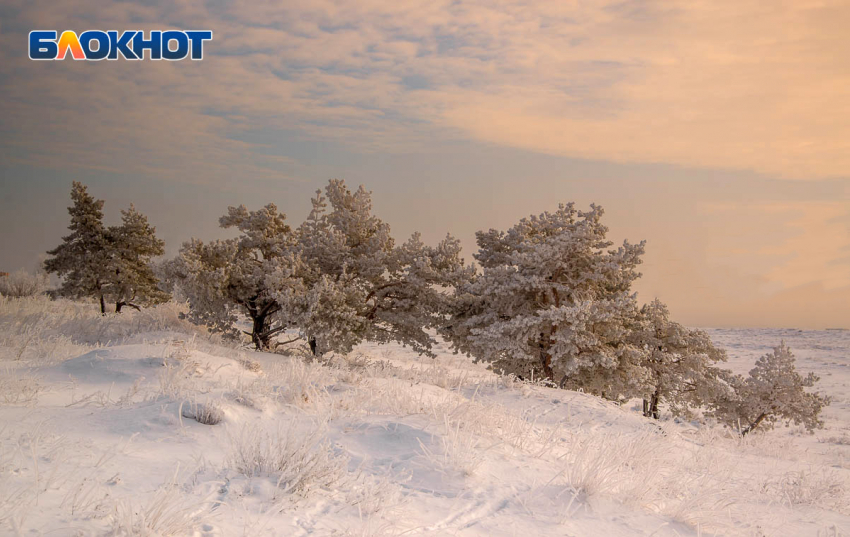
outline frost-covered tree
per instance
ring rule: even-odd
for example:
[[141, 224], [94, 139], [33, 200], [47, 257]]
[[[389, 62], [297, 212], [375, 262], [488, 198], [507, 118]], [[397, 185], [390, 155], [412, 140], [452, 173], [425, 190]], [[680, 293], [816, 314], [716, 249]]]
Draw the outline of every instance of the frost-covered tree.
[[273, 336], [288, 328], [297, 328], [316, 354], [329, 350], [346, 352], [362, 340], [381, 342], [397, 341], [428, 353], [434, 340], [427, 331], [445, 323], [452, 298], [444, 289], [470, 276], [472, 270], [462, 264], [459, 242], [449, 236], [434, 248], [423, 245], [417, 233], [401, 246], [395, 246], [389, 226], [371, 213], [371, 195], [362, 187], [352, 194], [341, 180], [331, 180], [326, 189], [327, 199], [319, 192], [313, 202], [313, 209], [305, 222], [293, 233], [273, 203], [258, 211], [232, 207], [220, 222], [223, 227], [236, 227], [242, 233], [238, 238], [205, 244], [197, 239], [183, 245], [178, 258], [163, 265], [162, 269], [189, 299], [191, 319], [215, 330], [232, 333], [240, 312], [253, 320], [252, 339], [259, 350], [271, 347]]
[[629, 286], [639, 275], [636, 269], [644, 249], [644, 242], [636, 245], [626, 242], [615, 250], [606, 238], [607, 229], [601, 222], [602, 208], [593, 204], [588, 212], [580, 211], [571, 204], [560, 205], [557, 211], [526, 218], [505, 232], [494, 230], [476, 233], [479, 251], [475, 256], [483, 270], [479, 277], [459, 290], [452, 324], [441, 332], [459, 350], [491, 363], [493, 368], [524, 377], [544, 377], [565, 387], [580, 388], [614, 400], [645, 392], [651, 372], [642, 364], [642, 349], [628, 341], [628, 336], [638, 321], [637, 306]]
[[47, 252], [51, 257], [44, 262], [45, 272], [58, 274], [62, 279], [59, 294], [76, 298], [85, 297], [93, 297], [99, 299], [101, 312], [105, 314], [104, 288], [109, 284], [110, 254], [106, 229], [103, 223], [103, 200], [98, 200], [89, 194], [85, 185], [75, 181], [71, 190], [72, 205], [67, 209], [72, 219], [68, 229], [72, 232], [63, 238], [61, 245]]
[[288, 312], [284, 312], [278, 298], [294, 294], [303, 296], [302, 281], [294, 275], [300, 264], [295, 248], [295, 237], [283, 214], [273, 203], [255, 211], [249, 211], [243, 206], [228, 208], [228, 214], [220, 218], [221, 228], [237, 228], [241, 233], [237, 238], [204, 243], [196, 238], [184, 244], [177, 258], [168, 264], [166, 269], [188, 299], [190, 306], [190, 319], [213, 330], [234, 335], [237, 331], [235, 327], [239, 314], [245, 314], [252, 322], [251, 338], [257, 349], [271, 348], [273, 336], [289, 327]]
[[307, 269], [299, 271], [306, 292], [301, 296], [284, 287], [286, 295], [278, 291], [279, 301], [298, 313], [295, 322], [306, 337], [315, 353], [331, 350], [346, 352], [359, 342], [367, 340], [381, 343], [395, 341], [411, 347], [421, 353], [429, 354], [434, 340], [428, 330], [442, 327], [447, 321], [452, 298], [447, 291], [469, 279], [473, 269], [465, 266], [460, 254], [460, 242], [449, 235], [434, 248], [424, 245], [418, 232], [401, 246], [396, 246], [390, 234], [390, 226], [372, 213], [371, 194], [362, 186], [352, 193], [342, 180], [331, 180], [325, 190], [327, 198], [318, 190], [310, 215], [298, 230], [298, 252]]
[[140, 305], [160, 303], [169, 300], [169, 295], [160, 289], [158, 280], [153, 271], [152, 258], [163, 254], [165, 242], [156, 237], [154, 226], [150, 225], [146, 216], [139, 213], [132, 204], [129, 209], [122, 211], [122, 225], [107, 228], [107, 241], [109, 257], [109, 277], [105, 292], [115, 304], [115, 312], [119, 314], [124, 306], [140, 309]]
[[238, 321], [239, 305], [228, 296], [230, 265], [236, 255], [236, 240], [217, 240], [206, 243], [194, 238], [182, 245], [177, 257], [162, 264], [159, 268], [161, 280], [168, 284], [168, 290], [173, 294], [178, 293], [186, 299], [190, 308], [188, 319], [194, 323], [208, 327], [211, 331], [233, 336], [239, 333], [234, 324]]
[[760, 358], [746, 378], [725, 371], [726, 382], [730, 388], [723, 397], [719, 397], [712, 403], [713, 415], [730, 426], [740, 429], [741, 434], [747, 434], [760, 426], [765, 429], [772, 429], [776, 423], [785, 421], [786, 426], [792, 423], [803, 426], [810, 432], [822, 427], [823, 423], [819, 416], [824, 406], [830, 403], [829, 398], [816, 393], [808, 392], [804, 389], [812, 387], [820, 379], [812, 372], [804, 377], [797, 372], [795, 365], [795, 357], [784, 342]]
[[643, 410], [645, 417], [659, 418], [659, 403], [664, 402], [674, 415], [689, 415], [691, 411], [717, 398], [724, 388], [718, 377], [720, 372], [715, 365], [726, 360], [725, 352], [715, 347], [706, 332], [687, 328], [671, 320], [668, 308], [658, 299], [642, 307], [640, 313], [640, 322], [627, 338], [643, 351], [643, 364], [650, 374], [649, 391], [644, 395]]

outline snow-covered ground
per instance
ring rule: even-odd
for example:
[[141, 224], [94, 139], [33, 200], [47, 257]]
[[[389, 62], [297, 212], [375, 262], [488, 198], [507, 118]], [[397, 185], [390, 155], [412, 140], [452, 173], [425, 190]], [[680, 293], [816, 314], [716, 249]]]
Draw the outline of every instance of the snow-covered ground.
[[617, 406], [584, 394], [540, 387], [497, 376], [442, 347], [436, 360], [420, 357], [401, 347], [364, 345], [348, 356], [336, 356], [321, 364], [307, 361], [305, 349], [294, 347], [288, 356], [256, 353], [221, 342], [178, 318], [176, 305], [103, 318], [89, 305], [41, 300], [0, 302], [0, 535], [352, 535], [562, 536], [697, 535], [850, 535], [850, 331], [710, 330], [713, 340], [730, 351], [730, 367], [745, 373], [756, 358], [784, 338], [798, 356], [798, 370], [820, 374], [820, 389], [834, 398], [825, 413], [826, 427], [811, 436], [794, 427], [736, 439], [718, 428], [665, 420], [653, 423], [641, 417], [636, 405]]

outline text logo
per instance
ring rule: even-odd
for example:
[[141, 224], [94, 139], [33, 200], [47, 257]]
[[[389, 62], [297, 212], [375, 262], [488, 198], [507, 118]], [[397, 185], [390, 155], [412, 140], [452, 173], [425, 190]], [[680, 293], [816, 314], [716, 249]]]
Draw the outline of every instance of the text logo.
[[144, 31], [125, 31], [120, 34], [116, 31], [105, 31], [93, 30], [82, 32], [79, 36], [73, 31], [63, 31], [60, 36], [57, 31], [48, 31], [37, 30], [29, 32], [29, 58], [33, 60], [64, 60], [69, 56], [75, 60], [118, 60], [120, 56], [128, 60], [144, 60], [147, 52], [147, 59], [176, 61], [189, 57], [193, 60], [203, 60], [203, 42], [212, 40], [213, 32], [208, 30], [198, 31], [150, 31], [146, 40]]

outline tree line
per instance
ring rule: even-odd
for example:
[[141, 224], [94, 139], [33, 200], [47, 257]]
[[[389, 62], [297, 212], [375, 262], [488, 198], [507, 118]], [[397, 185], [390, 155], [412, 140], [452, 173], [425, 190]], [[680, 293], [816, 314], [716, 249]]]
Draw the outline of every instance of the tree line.
[[314, 355], [349, 352], [362, 341], [397, 342], [430, 357], [438, 336], [450, 344], [453, 350], [490, 364], [492, 370], [569, 389], [581, 390], [619, 403], [641, 397], [645, 416], [658, 419], [662, 403], [675, 416], [689, 417], [698, 409], [745, 434], [758, 427], [768, 428], [781, 421], [799, 424], [811, 431], [823, 425], [819, 415], [829, 398], [805, 390], [818, 380], [813, 374], [803, 377], [796, 371], [794, 356], [784, 343], [759, 360], [746, 378], [721, 367], [727, 354], [713, 345], [707, 333], [673, 322], [667, 307], [657, 299], [641, 306], [630, 286], [638, 278], [645, 242], [616, 245], [607, 240], [602, 208], [594, 204], [585, 212], [568, 203], [554, 211], [524, 218], [508, 230], [478, 231], [477, 267], [463, 261], [459, 240], [450, 235], [434, 246], [424, 244], [418, 232], [397, 245], [388, 224], [373, 214], [371, 194], [362, 186], [352, 192], [342, 180], [332, 180], [313, 197], [310, 215], [297, 228], [289, 225], [273, 203], [252, 212], [243, 206], [229, 207], [219, 226], [239, 231], [235, 238], [204, 242], [194, 238], [184, 244], [176, 257], [154, 265], [152, 259], [163, 254], [164, 247], [145, 217], [132, 207], [122, 212], [122, 225], [107, 227], [103, 224], [103, 201], [94, 199], [81, 183], [73, 183], [70, 234], [50, 253], [44, 269], [62, 277], [61, 295], [97, 298], [104, 314], [109, 301], [119, 314], [123, 306], [136, 308], [168, 300], [170, 293], [179, 292], [189, 303], [189, 319], [217, 332], [238, 338], [240, 319], [250, 320], [248, 334], [257, 350], [274, 350], [284, 332], [305, 339]]

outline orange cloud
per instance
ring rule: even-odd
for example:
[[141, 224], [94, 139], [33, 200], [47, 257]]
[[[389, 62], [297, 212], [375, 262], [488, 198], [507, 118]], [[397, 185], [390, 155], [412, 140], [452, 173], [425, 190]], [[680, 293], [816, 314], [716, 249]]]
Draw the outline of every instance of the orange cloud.
[[[12, 100], [0, 105], [4, 117], [19, 119], [18, 143], [37, 148], [47, 135], [31, 124], [64, 107], [80, 110], [80, 119], [99, 126], [114, 123], [122, 137], [104, 127], [106, 148], [122, 166], [161, 172], [171, 169], [172, 159], [152, 170], [149, 155], [199, 147], [204, 161], [220, 161], [221, 171], [250, 164], [243, 146], [231, 136], [248, 126], [293, 129], [311, 137], [340, 140], [366, 150], [399, 151], [433, 139], [471, 139], [559, 155], [626, 162], [659, 162], [690, 166], [747, 169], [790, 178], [847, 177], [850, 169], [850, 111], [845, 94], [850, 82], [850, 50], [843, 46], [850, 5], [839, 0], [760, 2], [656, 1], [633, 3], [602, 0], [590, 2], [389, 2], [253, 2], [249, 5], [212, 7], [189, 0], [152, 5], [134, 3], [18, 2], [19, 23], [27, 27], [158, 28], [167, 19], [216, 30], [208, 58], [198, 66], [108, 63], [100, 68], [68, 66], [69, 70], [36, 66], [17, 53], [11, 34], [2, 37], [2, 73], [13, 78]], [[84, 144], [69, 144], [61, 158], [91, 163], [103, 159], [86, 157]], [[62, 78], [65, 95], [44, 87]], [[211, 119], [207, 110], [228, 113]], [[37, 103], [37, 111], [18, 107]], [[177, 162], [200, 162], [175, 156]], [[221, 157], [210, 156], [212, 146]]]
[[[224, 185], [303, 180], [311, 172], [297, 156], [281, 156], [281, 131], [297, 141], [335, 141], [353, 153], [412, 154], [431, 144], [470, 141], [563, 156], [632, 163], [663, 163], [682, 167], [683, 183], [694, 168], [753, 170], [769, 177], [850, 180], [850, 51], [845, 44], [850, 5], [842, 0], [783, 0], [767, 3], [755, 0], [545, 1], [410, 1], [264, 0], [235, 4], [180, 0], [165, 2], [107, 2], [8, 0], [0, 26], [0, 161], [41, 167], [143, 174], [178, 181]], [[850, 243], [847, 197], [751, 203], [727, 197], [698, 204], [700, 194], [683, 187], [676, 199], [657, 185], [638, 211], [635, 200], [624, 199], [608, 213], [630, 239], [650, 239], [644, 279], [638, 284], [644, 299], [657, 294], [688, 322], [763, 318], [786, 323], [780, 300], [797, 309], [811, 291], [807, 308], [828, 313], [807, 315], [813, 326], [850, 317], [839, 299], [848, 293], [847, 248]], [[216, 32], [202, 62], [30, 62], [26, 56], [25, 30], [158, 29], [176, 24]], [[469, 235], [483, 223], [510, 213], [467, 205], [455, 231]], [[564, 187], [551, 180], [543, 203]], [[774, 198], [748, 189], [749, 199]], [[539, 204], [514, 218], [547, 208]]]

